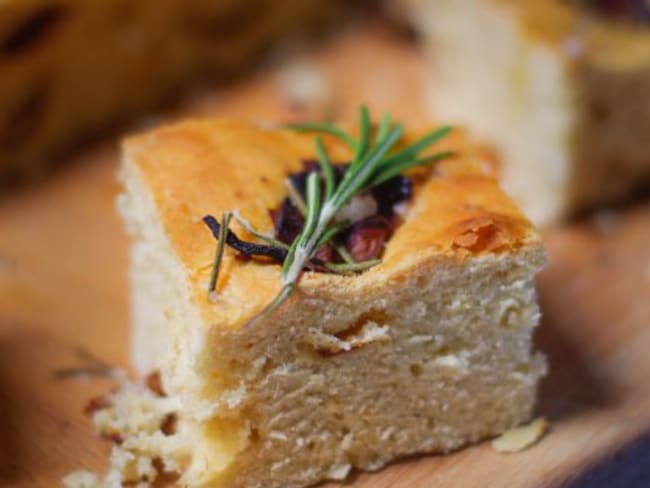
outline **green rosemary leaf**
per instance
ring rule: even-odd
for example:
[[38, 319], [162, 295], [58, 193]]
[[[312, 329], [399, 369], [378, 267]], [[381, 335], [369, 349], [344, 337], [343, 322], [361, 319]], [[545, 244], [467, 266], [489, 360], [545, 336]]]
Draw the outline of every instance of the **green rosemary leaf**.
[[364, 105], [360, 110], [360, 137], [357, 149], [345, 175], [342, 183], [345, 182], [345, 176], [352, 175], [364, 162], [365, 158], [368, 154], [370, 139], [370, 134], [372, 126], [368, 109]]
[[452, 126], [443, 126], [424, 136], [400, 151], [385, 159], [382, 163], [382, 167], [387, 167], [397, 163], [417, 157], [417, 154], [445, 136], [452, 130]]
[[325, 181], [325, 200], [328, 200], [332, 195], [334, 191], [335, 181], [335, 176], [333, 167], [329, 159], [321, 137], [316, 137], [316, 153], [318, 157], [318, 161]]
[[334, 208], [337, 212], [353, 195], [366, 186], [367, 181], [387, 153], [401, 137], [403, 132], [403, 126], [399, 123], [390, 132], [382, 144], [381, 144], [373, 151], [369, 155], [363, 162], [363, 164], [353, 171], [351, 167], [346, 174], [348, 181], [344, 178], [332, 198]]
[[329, 134], [336, 137], [349, 146], [351, 150], [356, 151], [357, 147], [357, 141], [346, 132], [331, 124], [327, 123], [295, 123], [288, 126], [298, 132], [320, 132]]
[[307, 213], [307, 208], [303, 198], [300, 193], [295, 187], [291, 179], [287, 177], [284, 181], [289, 197], [302, 216], [305, 217]]
[[349, 253], [346, 248], [345, 245], [334, 242], [333, 245], [335, 249], [339, 255], [344, 261], [345, 263], [350, 264], [357, 262], [353, 259], [353, 258]]
[[389, 132], [391, 124], [391, 117], [389, 113], [385, 113], [382, 117], [377, 131], [375, 143], [377, 145], [381, 144], [387, 136]]
[[375, 259], [373, 260], [363, 261], [352, 263], [325, 263], [323, 266], [327, 269], [334, 272], [343, 274], [346, 273], [353, 273], [366, 270], [371, 268], [381, 263], [381, 259]]
[[296, 238], [293, 243], [283, 265], [282, 277], [284, 286], [295, 282], [302, 272], [303, 268], [310, 258], [315, 249], [316, 242], [321, 233], [318, 228], [322, 223], [320, 217], [321, 202], [320, 201], [320, 179], [317, 172], [310, 172], [307, 178], [307, 214], [305, 223], [301, 232]]
[[307, 215], [306, 220], [302, 234], [303, 238], [306, 236], [311, 236], [314, 232], [318, 223], [321, 202], [320, 201], [320, 180], [316, 172], [311, 172], [307, 178], [307, 188], [306, 192], [307, 196]]
[[295, 283], [290, 283], [283, 286], [279, 293], [272, 302], [268, 304], [260, 314], [255, 317], [249, 322], [249, 326], [258, 322], [264, 321], [272, 315], [291, 295], [295, 288]]
[[409, 169], [418, 166], [425, 166], [454, 155], [454, 151], [445, 151], [434, 155], [417, 159], [405, 160], [399, 163], [394, 164], [386, 168], [378, 168], [377, 174], [376, 172], [367, 188], [378, 185], [394, 177], [403, 173]]
[[260, 239], [273, 246], [288, 250], [291, 247], [269, 235], [256, 230], [252, 226], [249, 222], [240, 216], [238, 211], [234, 211], [233, 214], [234, 219], [252, 235]]
[[363, 159], [367, 152], [369, 148], [370, 141], [371, 123], [369, 111], [366, 106], [362, 106], [360, 110], [360, 133], [359, 140], [356, 152], [354, 158], [355, 161], [359, 161]]
[[316, 249], [317, 243], [323, 232], [325, 232], [331, 220], [335, 215], [336, 211], [331, 205], [331, 200], [327, 200], [321, 208], [320, 201], [320, 180], [317, 173], [313, 172], [308, 175], [307, 184], [307, 204], [308, 212], [305, 224], [301, 233], [296, 238], [294, 243], [297, 243], [295, 250], [284, 262], [282, 277], [283, 284], [296, 283], [300, 276], [305, 265], [311, 258]]
[[226, 242], [228, 232], [228, 228], [232, 215], [229, 211], [222, 215], [222, 218], [215, 255], [208, 288], [208, 296], [211, 300], [216, 295], [216, 287]]
[[300, 240], [296, 237], [290, 247], [284, 262], [283, 264], [282, 273], [283, 276], [287, 274], [294, 260], [295, 254], [297, 248]]

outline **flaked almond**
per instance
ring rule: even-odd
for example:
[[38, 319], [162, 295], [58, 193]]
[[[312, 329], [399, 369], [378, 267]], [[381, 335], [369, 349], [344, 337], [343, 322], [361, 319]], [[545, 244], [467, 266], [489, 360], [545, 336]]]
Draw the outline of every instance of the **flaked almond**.
[[492, 448], [501, 453], [513, 453], [521, 451], [537, 443], [548, 429], [548, 423], [546, 419], [542, 417], [535, 420], [530, 423], [507, 431], [500, 436], [494, 439], [491, 443]]

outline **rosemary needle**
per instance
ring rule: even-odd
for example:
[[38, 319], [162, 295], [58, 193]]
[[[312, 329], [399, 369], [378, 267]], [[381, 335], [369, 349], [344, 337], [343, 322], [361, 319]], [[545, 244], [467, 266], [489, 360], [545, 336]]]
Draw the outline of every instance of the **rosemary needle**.
[[295, 187], [293, 183], [289, 177], [285, 181], [285, 186], [292, 202], [304, 218], [307, 212], [306, 205], [299, 191]]
[[266, 242], [271, 245], [279, 248], [288, 250], [289, 246], [283, 242], [280, 241], [262, 232], [255, 230], [251, 224], [247, 220], [240, 216], [239, 212], [235, 211], [233, 214], [233, 218], [247, 231], [252, 235]]
[[221, 225], [219, 229], [219, 233], [217, 245], [215, 253], [214, 262], [211, 273], [208, 290], [208, 296], [212, 301], [216, 296], [216, 287], [226, 242], [228, 234], [228, 229], [232, 214], [231, 212], [227, 212], [222, 215]]
[[380, 264], [381, 260], [377, 259], [372, 260], [348, 263], [324, 263], [323, 266], [327, 269], [334, 272], [344, 274], [354, 273], [366, 270]]
[[337, 252], [340, 256], [347, 264], [351, 264], [355, 263], [354, 259], [352, 257], [349, 253], [344, 245], [335, 242], [334, 247]]

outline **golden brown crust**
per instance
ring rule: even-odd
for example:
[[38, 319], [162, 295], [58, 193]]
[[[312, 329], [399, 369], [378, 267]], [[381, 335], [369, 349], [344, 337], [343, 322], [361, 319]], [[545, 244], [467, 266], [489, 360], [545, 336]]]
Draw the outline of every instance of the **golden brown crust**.
[[[302, 159], [314, 156], [313, 135], [295, 133], [291, 131], [263, 129], [249, 124], [222, 120], [207, 120], [182, 123], [128, 139], [125, 143], [125, 167], [127, 178], [140, 178], [142, 187], [149, 190], [166, 233], [193, 286], [193, 295], [207, 322], [228, 327], [240, 325], [269, 302], [278, 291], [280, 266], [237, 260], [231, 249], [226, 250], [215, 303], [209, 302], [206, 292], [215, 246], [215, 240], [200, 220], [206, 213], [219, 217], [222, 212], [236, 209], [256, 227], [269, 231], [271, 224], [267, 210], [276, 206], [285, 193], [282, 182], [288, 173], [299, 168]], [[398, 229], [388, 244], [381, 264], [360, 276], [350, 277], [307, 273], [301, 284], [305, 292], [335, 296], [341, 293], [360, 293], [373, 287], [373, 283], [384, 283], [397, 280], [415, 266], [424, 266], [426, 262], [446, 259], [461, 260], [478, 254], [511, 252], [525, 246], [540, 247], [540, 236], [484, 169], [464, 134], [457, 130], [434, 149], [452, 148], [459, 155], [439, 165], [432, 171], [415, 173], [415, 195], [405, 221]], [[348, 149], [334, 139], [325, 139], [333, 161], [349, 160]], [[233, 227], [240, 236], [249, 237], [236, 223]]]

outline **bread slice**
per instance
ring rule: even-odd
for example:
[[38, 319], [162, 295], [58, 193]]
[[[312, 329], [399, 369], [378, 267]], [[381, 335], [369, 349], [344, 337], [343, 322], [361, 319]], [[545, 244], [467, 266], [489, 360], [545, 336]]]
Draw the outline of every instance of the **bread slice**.
[[65, 0], [0, 0], [0, 156], [0, 181], [12, 174], [35, 172], [62, 151], [83, 138], [126, 118], [153, 108], [192, 80], [204, 75], [229, 76], [246, 66], [272, 43], [289, 31], [306, 30], [332, 15], [336, 8], [336, 0], [113, 0], [94, 1]]
[[[189, 454], [181, 480], [189, 486], [289, 488], [306, 486], [324, 479], [343, 479], [352, 468], [375, 470], [398, 458], [415, 453], [444, 453], [502, 432], [531, 417], [537, 384], [545, 368], [543, 357], [531, 351], [531, 335], [540, 318], [533, 280], [545, 258], [539, 234], [482, 167], [481, 156], [458, 130], [438, 146], [452, 146], [458, 156], [416, 176], [415, 194], [402, 223], [388, 243], [381, 264], [355, 277], [306, 272], [295, 295], [267, 321], [249, 323], [279, 291], [280, 266], [240, 260], [227, 248], [214, 301], [206, 293], [216, 243], [201, 221], [202, 216], [236, 209], [260, 230], [272, 227], [267, 212], [285, 196], [283, 181], [287, 174], [300, 168], [302, 159], [314, 156], [314, 136], [220, 120], [188, 121], [131, 138], [125, 142], [121, 177], [125, 190], [119, 205], [133, 240], [131, 259], [133, 318], [132, 359], [139, 372], [160, 371], [164, 391], [179, 402], [177, 439]], [[351, 156], [345, 147], [327, 138], [328, 151], [334, 161], [346, 161]], [[234, 232], [247, 237], [245, 230], [234, 224]]]
[[404, 0], [407, 14], [422, 35], [436, 74], [430, 93], [432, 113], [438, 117], [466, 123], [480, 136], [495, 142], [503, 157], [503, 185], [537, 224], [552, 223], [590, 207], [619, 200], [650, 181], [650, 28], [606, 17], [578, 2], [526, 0]]

